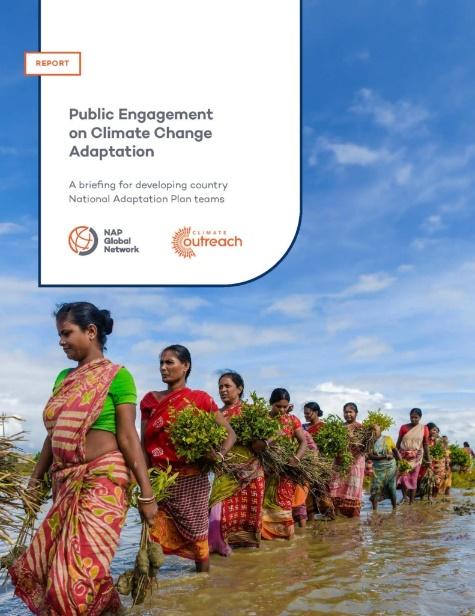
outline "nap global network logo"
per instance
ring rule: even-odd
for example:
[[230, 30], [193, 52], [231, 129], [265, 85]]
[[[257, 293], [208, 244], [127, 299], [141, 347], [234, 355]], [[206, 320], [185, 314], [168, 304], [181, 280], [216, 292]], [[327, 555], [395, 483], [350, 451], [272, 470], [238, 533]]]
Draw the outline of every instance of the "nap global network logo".
[[191, 226], [186, 226], [177, 230], [172, 237], [172, 247], [176, 254], [186, 259], [196, 257], [201, 248], [211, 249], [230, 248], [239, 248], [243, 246], [243, 239], [236, 235], [230, 235], [227, 230], [217, 229], [192, 229]]
[[98, 245], [98, 236], [95, 230], [91, 227], [84, 225], [80, 225], [71, 230], [68, 237], [69, 248], [76, 254], [80, 256], [86, 256], [94, 252]]

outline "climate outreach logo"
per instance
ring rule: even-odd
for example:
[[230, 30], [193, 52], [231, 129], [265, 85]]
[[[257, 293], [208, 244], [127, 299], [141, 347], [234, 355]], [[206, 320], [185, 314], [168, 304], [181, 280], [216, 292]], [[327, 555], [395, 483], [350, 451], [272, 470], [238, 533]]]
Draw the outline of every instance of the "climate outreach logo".
[[86, 256], [94, 252], [98, 245], [98, 236], [96, 232], [92, 227], [83, 225], [75, 227], [69, 234], [68, 239], [69, 246], [72, 251], [80, 256]]
[[171, 244], [176, 254], [184, 258], [191, 258], [197, 256], [194, 248], [240, 248], [243, 244], [243, 240], [237, 236], [230, 236], [226, 230], [209, 229], [201, 230], [192, 229], [190, 225], [179, 229], [173, 235]]

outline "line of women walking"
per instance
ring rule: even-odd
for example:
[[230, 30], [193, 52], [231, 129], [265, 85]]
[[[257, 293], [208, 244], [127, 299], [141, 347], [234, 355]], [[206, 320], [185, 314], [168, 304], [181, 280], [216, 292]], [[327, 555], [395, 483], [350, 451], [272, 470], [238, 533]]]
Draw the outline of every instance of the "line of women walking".
[[[151, 539], [160, 543], [165, 554], [174, 554], [194, 560], [197, 572], [209, 571], [209, 551], [228, 556], [234, 547], [258, 547], [261, 539], [292, 538], [296, 523], [301, 526], [318, 511], [331, 517], [338, 513], [352, 518], [360, 514], [366, 455], [354, 447], [349, 473], [344, 473], [335, 459], [333, 477], [325, 494], [309, 493], [309, 486], [298, 486], [286, 477], [266, 477], [258, 456], [270, 443], [258, 439], [246, 447], [236, 443], [236, 436], [228, 420], [240, 414], [244, 383], [240, 375], [232, 370], [220, 375], [218, 386], [223, 405], [220, 409], [208, 393], [188, 388], [187, 381], [193, 365], [189, 351], [181, 345], [170, 345], [160, 353], [160, 375], [165, 388], [149, 391], [141, 400], [141, 440], [135, 428], [136, 387], [129, 371], [104, 357], [106, 339], [114, 327], [110, 313], [86, 302], [61, 304], [55, 314], [59, 343], [68, 358], [77, 364], [59, 373], [43, 414], [47, 435], [29, 484], [34, 491], [47, 473], [53, 484], [53, 504], [26, 551], [15, 562], [9, 570], [17, 594], [34, 614], [54, 616], [98, 615], [118, 612], [121, 603], [110, 575], [110, 566], [127, 512], [126, 490], [132, 475], [140, 488], [139, 509], [150, 528]], [[409, 424], [402, 426], [396, 446], [389, 437], [378, 433], [371, 458], [374, 476], [370, 495], [374, 507], [387, 496], [396, 507], [396, 457], [409, 461], [412, 471], [400, 478], [403, 493], [412, 503], [417, 487], [417, 479], [422, 463], [430, 464], [428, 428], [420, 424], [421, 411], [413, 408]], [[205, 457], [215, 465], [216, 473], [212, 487], [202, 466], [189, 463], [179, 456], [168, 432], [175, 416], [190, 403], [211, 415], [227, 434], [219, 450], [210, 450]], [[317, 450], [313, 438], [323, 425], [321, 408], [313, 401], [304, 405], [305, 427], [293, 413], [288, 390], [278, 387], [270, 394], [270, 416], [278, 420], [281, 438], [295, 441], [295, 452], [289, 464], [298, 465], [308, 449]], [[179, 474], [165, 501], [156, 504], [146, 467], [168, 468]], [[358, 428], [356, 404], [348, 402], [343, 409], [347, 430]], [[238, 462], [232, 476], [219, 468], [229, 451]]]

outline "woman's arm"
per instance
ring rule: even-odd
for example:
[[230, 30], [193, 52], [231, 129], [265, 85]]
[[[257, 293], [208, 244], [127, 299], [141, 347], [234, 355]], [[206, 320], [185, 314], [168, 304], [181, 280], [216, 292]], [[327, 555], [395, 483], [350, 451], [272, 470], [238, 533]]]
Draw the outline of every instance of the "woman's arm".
[[393, 448], [392, 451], [393, 454], [395, 459], [399, 461], [402, 460], [402, 457], [399, 451], [396, 446], [396, 448]]
[[214, 415], [216, 423], [221, 426], [225, 428], [227, 432], [227, 436], [220, 448], [220, 452], [224, 457], [236, 442], [236, 435], [233, 429], [230, 424], [224, 416], [219, 412], [215, 412]]
[[296, 462], [301, 460], [307, 449], [305, 434], [303, 428], [300, 427], [295, 429], [294, 435], [296, 439], [297, 439], [299, 443], [299, 447], [295, 455], [295, 460]]
[[29, 488], [38, 482], [42, 481], [44, 476], [49, 470], [51, 466], [53, 459], [51, 440], [48, 435], [45, 439], [39, 458], [33, 470], [28, 486]]
[[[122, 453], [129, 468], [133, 473], [141, 491], [141, 496], [145, 498], [153, 496], [153, 493], [147, 471], [147, 467], [142, 448], [135, 425], [135, 417], [136, 413], [134, 404], [118, 404], [116, 408], [117, 436], [117, 440], [119, 448]], [[154, 500], [152, 503], [140, 503], [140, 509], [147, 522], [151, 525], [157, 513], [157, 505]]]

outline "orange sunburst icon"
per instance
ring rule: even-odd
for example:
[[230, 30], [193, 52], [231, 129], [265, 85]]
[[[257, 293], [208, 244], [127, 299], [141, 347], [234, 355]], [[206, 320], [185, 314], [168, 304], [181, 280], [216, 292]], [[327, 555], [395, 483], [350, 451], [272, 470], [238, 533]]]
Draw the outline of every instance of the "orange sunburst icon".
[[195, 257], [196, 253], [192, 249], [184, 240], [189, 240], [190, 230], [191, 232], [191, 226], [180, 228], [173, 236], [172, 242], [172, 246], [175, 252], [180, 256], [184, 258], [188, 258]]

